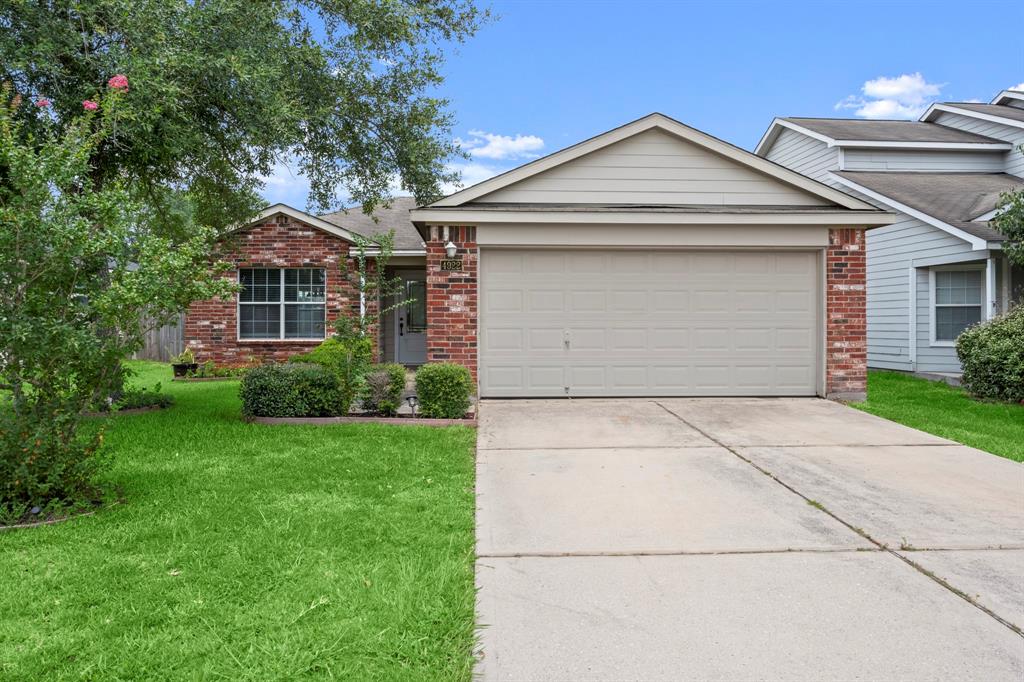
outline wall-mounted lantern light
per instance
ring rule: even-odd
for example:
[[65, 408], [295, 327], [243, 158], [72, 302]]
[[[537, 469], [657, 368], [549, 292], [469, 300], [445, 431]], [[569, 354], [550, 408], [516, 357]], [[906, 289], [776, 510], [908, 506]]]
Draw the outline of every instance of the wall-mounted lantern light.
[[457, 251], [457, 246], [450, 240], [444, 247], [447, 258], [452, 259], [456, 257]]

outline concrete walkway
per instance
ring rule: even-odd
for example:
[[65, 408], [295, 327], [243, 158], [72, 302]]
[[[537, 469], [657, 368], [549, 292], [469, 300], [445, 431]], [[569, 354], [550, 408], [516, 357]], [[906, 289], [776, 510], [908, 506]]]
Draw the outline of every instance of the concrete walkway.
[[785, 679], [1022, 680], [1024, 670], [1024, 466], [826, 401], [809, 399], [483, 401], [480, 405], [477, 486], [478, 616], [481, 644], [477, 674], [485, 680], [718, 680]]

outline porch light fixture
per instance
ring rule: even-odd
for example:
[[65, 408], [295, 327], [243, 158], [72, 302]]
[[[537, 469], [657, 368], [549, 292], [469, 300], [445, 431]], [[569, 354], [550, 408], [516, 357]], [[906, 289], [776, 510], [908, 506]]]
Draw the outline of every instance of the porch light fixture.
[[447, 258], [451, 259], [455, 258], [457, 251], [457, 246], [450, 240], [444, 247]]

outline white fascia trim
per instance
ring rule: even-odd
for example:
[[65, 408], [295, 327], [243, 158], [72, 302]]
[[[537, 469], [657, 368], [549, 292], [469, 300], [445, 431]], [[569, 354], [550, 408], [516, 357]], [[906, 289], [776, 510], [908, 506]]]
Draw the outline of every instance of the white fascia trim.
[[1002, 104], [1008, 100], [1012, 99], [1024, 101], [1024, 91], [1014, 90], [1003, 90], [989, 103], [994, 104]]
[[900, 220], [896, 214], [875, 210], [859, 214], [855, 212], [817, 213], [776, 213], [766, 214], [744, 213], [671, 213], [667, 212], [651, 213], [594, 211], [567, 211], [465, 210], [421, 209], [412, 211], [411, 218], [414, 222], [432, 225], [462, 225], [551, 223], [589, 225], [602, 224], [659, 224], [682, 225], [687, 224], [706, 225], [727, 224], [800, 225], [874, 227], [892, 224]]
[[830, 146], [834, 146], [835, 140], [823, 134], [808, 129], [799, 125], [783, 119], [775, 118], [755, 148], [754, 153], [759, 156], [763, 156], [781, 132], [781, 128], [787, 128], [799, 132], [804, 135], [823, 142]]
[[931, 150], [990, 151], [1008, 151], [1013, 149], [1013, 145], [1007, 142], [979, 143], [924, 142], [882, 141], [852, 140], [835, 140], [833, 145], [839, 147], [875, 148], [884, 149], [908, 149]]
[[932, 104], [919, 120], [925, 122], [929, 122], [936, 117], [939, 112], [951, 113], [997, 123], [1008, 126], [1020, 128], [1024, 128], [1024, 122], [1008, 118], [982, 113], [945, 104]]
[[237, 226], [230, 231], [237, 231], [266, 220], [279, 213], [284, 214], [296, 220], [346, 240], [351, 243], [355, 243], [357, 236], [351, 232], [317, 217], [282, 203], [278, 203], [268, 207], [262, 211], [251, 221], [243, 225]]
[[829, 175], [836, 181], [895, 209], [942, 230], [971, 244], [973, 250], [981, 250], [987, 248], [988, 244], [986, 240], [970, 234], [958, 228], [870, 189], [838, 175], [830, 173]]
[[459, 206], [540, 173], [648, 130], [657, 129], [675, 136], [825, 200], [851, 210], [872, 210], [874, 207], [840, 191], [681, 123], [662, 114], [654, 113], [632, 122], [462, 190], [429, 205], [434, 208], [442, 208]]
[[[401, 256], [405, 257], [414, 256], [426, 256], [426, 249], [405, 249], [403, 250], [394, 250], [391, 252], [391, 256]], [[367, 249], [365, 252], [367, 256], [379, 256], [381, 252], [379, 248], [375, 248], [373, 249]]]

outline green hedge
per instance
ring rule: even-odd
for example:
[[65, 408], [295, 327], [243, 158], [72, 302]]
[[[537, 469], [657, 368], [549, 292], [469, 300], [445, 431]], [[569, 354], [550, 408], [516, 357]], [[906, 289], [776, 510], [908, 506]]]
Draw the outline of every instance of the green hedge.
[[406, 369], [403, 365], [395, 363], [386, 363], [372, 366], [364, 379], [364, 393], [362, 399], [363, 408], [368, 411], [390, 416], [395, 415], [402, 401], [402, 394], [405, 388]]
[[462, 418], [470, 407], [470, 398], [474, 387], [470, 371], [459, 364], [445, 363], [423, 365], [416, 371], [416, 391], [420, 412], [424, 417], [453, 419]]
[[981, 398], [1013, 402], [1024, 402], [1024, 305], [1019, 305], [1007, 313], [969, 328], [958, 337], [955, 347], [963, 368], [962, 384], [971, 393]]
[[344, 414], [342, 394], [336, 374], [324, 366], [305, 363], [290, 363], [286, 364], [269, 364], [255, 367], [247, 372], [241, 382], [240, 391], [243, 415], [253, 417], [323, 417]]

